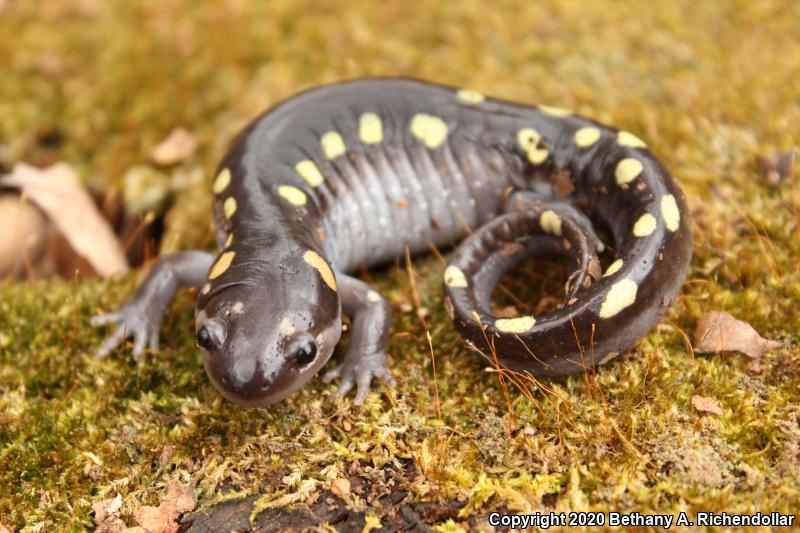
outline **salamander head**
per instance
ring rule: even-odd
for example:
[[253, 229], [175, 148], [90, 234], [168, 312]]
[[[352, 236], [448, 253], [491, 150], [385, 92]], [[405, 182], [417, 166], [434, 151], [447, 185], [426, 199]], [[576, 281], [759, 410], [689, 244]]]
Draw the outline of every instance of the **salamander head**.
[[262, 250], [248, 257], [236, 255], [229, 262], [222, 253], [210, 271], [208, 290], [198, 301], [196, 316], [196, 339], [202, 353], [204, 366], [213, 384], [227, 399], [243, 405], [256, 406], [273, 404], [285, 398], [305, 384], [329, 359], [341, 334], [340, 305], [333, 274], [327, 262], [315, 252], [294, 247], [281, 253], [274, 248], [268, 254]]

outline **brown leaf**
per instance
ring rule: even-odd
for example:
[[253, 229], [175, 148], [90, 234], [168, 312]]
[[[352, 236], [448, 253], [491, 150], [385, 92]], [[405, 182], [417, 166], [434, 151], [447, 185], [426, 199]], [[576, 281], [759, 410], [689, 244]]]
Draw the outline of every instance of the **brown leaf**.
[[10, 174], [3, 177], [1, 184], [20, 188], [25, 196], [42, 209], [66, 238], [72, 248], [89, 262], [98, 273], [105, 276], [128, 271], [128, 265], [121, 246], [108, 223], [100, 213], [72, 167], [65, 163], [58, 163], [46, 169], [41, 169], [19, 162]]
[[341, 477], [334, 480], [331, 484], [331, 492], [338, 497], [343, 499], [347, 498], [350, 494], [351, 484], [347, 478]]
[[126, 531], [126, 524], [119, 518], [119, 513], [122, 503], [121, 496], [117, 494], [116, 498], [103, 500], [94, 504], [92, 508], [94, 513], [94, 520], [97, 525], [94, 533], [120, 533]]
[[727, 313], [715, 311], [707, 314], [698, 322], [694, 337], [694, 350], [701, 353], [738, 351], [757, 359], [762, 357], [766, 352], [779, 346], [780, 343], [762, 338], [748, 323], [738, 320]]
[[183, 487], [171, 482], [168, 487], [167, 494], [158, 507], [148, 506], [143, 506], [134, 513], [134, 518], [138, 524], [150, 533], [163, 533], [177, 531], [178, 525], [175, 521], [179, 515], [192, 510], [196, 503], [196, 493], [192, 487]]
[[796, 156], [796, 152], [792, 150], [787, 152], [777, 153], [773, 155], [756, 155], [756, 163], [760, 172], [770, 185], [776, 186], [786, 179], [791, 177], [793, 172], [793, 164]]
[[196, 137], [184, 128], [179, 127], [172, 130], [168, 137], [164, 140], [152, 150], [150, 156], [152, 161], [160, 165], [167, 166], [181, 162], [192, 156], [196, 151], [198, 144]]
[[698, 411], [711, 414], [716, 416], [720, 416], [724, 415], [724, 410], [719, 405], [716, 399], [697, 395], [693, 395], [691, 399], [691, 403]]

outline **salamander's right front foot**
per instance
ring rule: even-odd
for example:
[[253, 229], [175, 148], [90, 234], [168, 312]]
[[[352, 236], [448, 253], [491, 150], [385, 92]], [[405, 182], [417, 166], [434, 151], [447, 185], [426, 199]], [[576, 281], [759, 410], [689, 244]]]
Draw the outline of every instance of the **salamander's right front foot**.
[[152, 351], [157, 351], [161, 317], [154, 318], [134, 300], [115, 312], [96, 316], [91, 319], [91, 325], [96, 327], [109, 324], [118, 324], [114, 332], [105, 339], [96, 352], [97, 357], [105, 357], [126, 339], [132, 337], [134, 341], [133, 356], [138, 361], [141, 357], [146, 346]]

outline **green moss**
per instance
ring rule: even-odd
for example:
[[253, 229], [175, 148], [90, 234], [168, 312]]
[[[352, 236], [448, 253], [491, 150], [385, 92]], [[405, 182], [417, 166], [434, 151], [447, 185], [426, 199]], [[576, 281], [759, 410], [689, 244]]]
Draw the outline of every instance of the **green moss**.
[[[171, 172], [211, 171], [236, 131], [265, 107], [309, 85], [360, 75], [406, 74], [474, 88], [509, 99], [560, 105], [628, 129], [645, 138], [684, 185], [695, 220], [695, 259], [682, 295], [661, 325], [629, 354], [592, 375], [509, 388], [508, 403], [497, 377], [456, 335], [441, 304], [441, 262], [431, 255], [414, 262], [413, 277], [425, 320], [413, 307], [416, 300], [404, 263], [369, 274], [396, 309], [390, 359], [400, 386], [372, 394], [363, 408], [327, 402], [334, 388], [315, 381], [285, 403], [268, 409], [246, 410], [222, 401], [206, 379], [191, 337], [193, 296], [183, 293], [167, 314], [161, 351], [137, 366], [123, 350], [101, 361], [91, 355], [104, 334], [89, 327], [89, 316], [115, 307], [132, 294], [136, 278], [78, 283], [58, 281], [0, 285], [0, 523], [17, 528], [92, 528], [91, 504], [120, 493], [124, 519], [132, 525], [132, 512], [142, 504], [156, 504], [170, 480], [194, 485], [203, 504], [224, 500], [227, 494], [258, 495], [261, 509], [307, 500], [340, 476], [357, 477], [388, 491], [408, 491], [410, 501], [455, 502], [463, 509], [439, 520], [441, 532], [474, 525], [490, 508], [697, 511], [792, 511], [800, 507], [800, 353], [797, 349], [800, 239], [795, 179], [771, 189], [755, 171], [754, 156], [799, 145], [800, 108], [795, 104], [800, 52], [791, 2], [619, 2], [608, 5], [566, 0], [557, 3], [449, 1], [415, 3], [236, 1], [225, 11], [187, 0], [151, 2], [47, 1], [0, 3], [0, 164], [69, 160], [88, 180], [119, 188], [127, 170], [147, 163], [147, 153], [178, 124], [190, 129], [200, 140], [198, 155]], [[710, 310], [726, 310], [784, 345], [767, 356], [760, 374], [751, 373], [743, 355], [691, 356], [682, 334], [691, 335], [698, 318]], [[168, 215], [165, 248], [209, 246], [208, 188], [190, 187]], [[562, 280], [535, 266], [522, 269], [506, 288], [525, 297], [496, 302], [529, 310], [548, 305], [541, 294], [557, 294]], [[389, 524], [397, 509], [354, 495], [350, 504], [373, 524]], [[690, 404], [694, 394], [715, 397], [726, 413], [717, 419], [699, 414]], [[43, 146], [40, 131], [60, 131], [61, 144]], [[437, 398], [426, 331], [430, 331], [437, 372]]]

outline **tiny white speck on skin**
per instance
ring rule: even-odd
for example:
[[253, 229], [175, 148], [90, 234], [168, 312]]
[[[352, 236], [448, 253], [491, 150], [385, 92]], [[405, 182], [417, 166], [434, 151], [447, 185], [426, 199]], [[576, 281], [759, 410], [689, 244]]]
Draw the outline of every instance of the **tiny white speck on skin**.
[[576, 131], [574, 138], [576, 145], [581, 148], [587, 148], [593, 145], [600, 139], [601, 133], [598, 127], [583, 127]]
[[603, 277], [611, 276], [619, 271], [622, 267], [624, 263], [622, 259], [616, 259], [608, 268], [603, 275]]
[[376, 113], [365, 113], [360, 116], [359, 123], [359, 137], [364, 144], [377, 144], [383, 141], [383, 127], [381, 119]]
[[466, 288], [468, 285], [464, 272], [459, 268], [454, 265], [450, 265], [445, 269], [444, 276], [444, 280], [446, 285], [452, 288]]
[[243, 302], [237, 302], [231, 307], [231, 311], [233, 314], [240, 315], [244, 312], [244, 306]]
[[294, 323], [288, 318], [283, 318], [279, 324], [279, 331], [285, 336], [293, 334], [296, 330]]
[[235, 213], [237, 209], [237, 202], [233, 197], [229, 197], [224, 201], [223, 206], [223, 210], [225, 215], [227, 219], [231, 219], [231, 218]]
[[522, 317], [496, 319], [494, 323], [496, 330], [506, 333], [524, 333], [530, 330], [536, 322], [533, 316], [520, 316]]
[[231, 174], [229, 169], [225, 168], [219, 173], [214, 182], [212, 189], [214, 194], [220, 194], [227, 188], [231, 181]]
[[634, 224], [633, 231], [634, 236], [639, 237], [644, 237], [648, 236], [654, 232], [657, 226], [657, 222], [654, 216], [648, 213], [644, 213]]
[[419, 113], [412, 118], [410, 125], [410, 129], [414, 137], [422, 141], [429, 149], [433, 149], [437, 148], [443, 144], [448, 134], [448, 126], [440, 117]]
[[289, 185], [281, 185], [278, 189], [278, 193], [291, 204], [297, 206], [305, 205], [307, 201], [307, 195], [301, 190], [296, 187]]
[[295, 166], [295, 171], [312, 187], [317, 187], [325, 180], [319, 169], [313, 161], [307, 160], [299, 161]]
[[367, 301], [374, 303], [380, 302], [381, 298], [380, 296], [376, 291], [372, 290], [368, 290], [366, 296]]
[[527, 156], [528, 160], [533, 164], [539, 164], [545, 161], [548, 156], [548, 150], [545, 148], [540, 148], [539, 143], [542, 137], [539, 132], [531, 128], [523, 128], [518, 131], [517, 136], [518, 143]]
[[337, 131], [329, 131], [322, 135], [320, 141], [325, 157], [330, 160], [342, 155], [346, 152], [346, 146], [342, 137]]
[[541, 228], [546, 233], [558, 236], [562, 236], [562, 220], [553, 210], [546, 210], [540, 215], [539, 222]]
[[609, 318], [614, 316], [635, 302], [638, 289], [637, 283], [629, 279], [623, 279], [616, 282], [609, 290], [604, 301], [601, 305], [599, 312], [600, 318]]
[[474, 105], [483, 102], [485, 99], [484, 95], [477, 91], [468, 89], [462, 89], [457, 91], [456, 95], [459, 100], [465, 103]]
[[617, 141], [620, 146], [625, 146], [635, 148], [646, 148], [646, 143], [642, 140], [633, 134], [629, 132], [625, 131], [619, 131], [617, 137]]
[[551, 116], [560, 117], [568, 116], [573, 114], [572, 111], [563, 108], [552, 106], [543, 105], [539, 105], [538, 109], [543, 113]]
[[638, 177], [641, 173], [643, 169], [643, 165], [638, 159], [632, 158], [625, 158], [620, 160], [615, 169], [615, 180], [618, 185], [622, 185], [630, 182]]
[[679, 227], [680, 223], [680, 213], [674, 195], [669, 194], [662, 197], [661, 204], [661, 209], [667, 229], [672, 232], [676, 231]]

